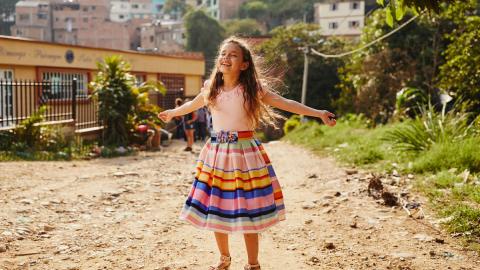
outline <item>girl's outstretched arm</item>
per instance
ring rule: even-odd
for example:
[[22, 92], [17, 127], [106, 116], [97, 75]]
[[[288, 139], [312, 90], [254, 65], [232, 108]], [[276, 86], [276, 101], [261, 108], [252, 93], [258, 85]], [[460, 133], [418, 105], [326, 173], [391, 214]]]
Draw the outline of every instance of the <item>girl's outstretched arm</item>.
[[321, 118], [324, 123], [329, 126], [333, 126], [336, 124], [336, 120], [334, 119], [335, 115], [332, 113], [325, 110], [318, 110], [304, 105], [298, 102], [293, 100], [287, 99], [273, 92], [267, 91], [263, 97], [262, 100], [264, 103], [277, 108], [294, 113], [302, 115], [311, 116]]
[[158, 116], [161, 120], [165, 122], [169, 122], [173, 117], [185, 115], [202, 107], [205, 106], [204, 96], [203, 95], [203, 91], [201, 91], [194, 99], [185, 103], [181, 106], [178, 107], [174, 109], [166, 110], [162, 112], [159, 113]]

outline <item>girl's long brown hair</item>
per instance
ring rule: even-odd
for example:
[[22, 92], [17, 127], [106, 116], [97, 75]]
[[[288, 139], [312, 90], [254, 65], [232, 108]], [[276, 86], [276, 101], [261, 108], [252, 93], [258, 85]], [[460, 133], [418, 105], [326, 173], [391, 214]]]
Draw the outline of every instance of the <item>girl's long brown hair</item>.
[[240, 72], [239, 82], [243, 87], [244, 106], [246, 110], [253, 127], [257, 128], [260, 124], [276, 126], [275, 120], [283, 117], [273, 111], [271, 107], [263, 103], [260, 96], [268, 91], [275, 92], [274, 86], [278, 80], [269, 77], [266, 70], [262, 69], [259, 59], [253, 52], [248, 43], [243, 39], [236, 37], [229, 37], [221, 43], [214, 68], [210, 76], [210, 84], [207, 90], [208, 92], [206, 99], [207, 99], [209, 106], [215, 106], [215, 100], [219, 93], [221, 88], [224, 84], [223, 75], [219, 70], [218, 66], [221, 50], [226, 44], [231, 43], [237, 44], [242, 51], [244, 62], [248, 62], [248, 68]]

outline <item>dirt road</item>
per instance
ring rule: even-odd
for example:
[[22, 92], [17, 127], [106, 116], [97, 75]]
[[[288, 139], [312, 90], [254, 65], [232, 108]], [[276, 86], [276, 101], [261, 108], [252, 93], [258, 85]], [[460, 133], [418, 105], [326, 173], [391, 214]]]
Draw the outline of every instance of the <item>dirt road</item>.
[[[177, 218], [190, 187], [196, 154], [182, 152], [183, 143], [176, 142], [161, 152], [143, 152], [136, 156], [88, 161], [60, 162], [16, 162], [0, 164], [0, 269], [58, 269], [62, 270], [87, 269], [111, 269], [204, 270], [218, 259], [213, 233], [196, 229]], [[362, 172], [350, 175], [330, 158], [320, 158], [301, 148], [282, 142], [273, 142], [265, 145], [283, 188], [288, 219], [261, 235], [260, 261], [264, 270], [351, 269], [479, 269], [480, 257], [473, 252], [463, 251], [455, 240], [435, 229], [435, 220], [425, 208], [426, 219], [416, 220], [408, 217], [403, 209], [383, 206], [367, 195], [368, 176]], [[246, 261], [242, 235], [232, 235], [231, 240], [232, 270], [240, 270]], [[409, 197], [421, 202], [423, 198]], [[399, 190], [406, 188], [392, 186]], [[201, 146], [197, 145], [197, 154]]]

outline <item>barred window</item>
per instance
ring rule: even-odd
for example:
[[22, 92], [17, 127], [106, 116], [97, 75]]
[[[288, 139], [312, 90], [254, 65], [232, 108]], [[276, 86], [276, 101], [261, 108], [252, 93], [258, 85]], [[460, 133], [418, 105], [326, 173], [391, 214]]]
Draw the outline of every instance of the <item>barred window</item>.
[[63, 99], [71, 97], [72, 93], [71, 87], [66, 86], [74, 79], [72, 78], [77, 78], [77, 97], [82, 98], [86, 98], [88, 95], [88, 77], [87, 73], [73, 72], [64, 72], [48, 71], [42, 73], [42, 79], [45, 81], [49, 81], [52, 83], [51, 90], [51, 99]]
[[185, 76], [183, 75], [160, 74], [159, 79], [164, 85], [168, 92], [164, 95], [158, 95], [158, 103], [157, 105], [164, 109], [170, 109], [175, 107], [175, 98], [184, 98]]
[[185, 77], [186, 76], [182, 75], [160, 74], [159, 78], [161, 82], [162, 81], [168, 91], [183, 91], [185, 86]]

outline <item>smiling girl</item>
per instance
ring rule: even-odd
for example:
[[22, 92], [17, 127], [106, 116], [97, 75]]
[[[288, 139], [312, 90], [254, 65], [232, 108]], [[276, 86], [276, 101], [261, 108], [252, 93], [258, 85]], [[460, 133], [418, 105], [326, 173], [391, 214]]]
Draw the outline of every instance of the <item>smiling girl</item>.
[[229, 269], [231, 262], [228, 241], [228, 234], [236, 232], [243, 233], [247, 251], [248, 263], [244, 266], [244, 270], [259, 270], [258, 252], [259, 248], [258, 233], [285, 219], [285, 210], [282, 191], [270, 161], [260, 141], [254, 138], [254, 130], [260, 123], [272, 124], [275, 117], [272, 107], [298, 114], [319, 117], [327, 126], [335, 126], [334, 114], [327, 111], [314, 109], [292, 100], [286, 99], [267, 88], [269, 84], [268, 79], [257, 71], [255, 57], [246, 42], [240, 38], [230, 37], [221, 44], [218, 58], [210, 78], [205, 83], [199, 94], [191, 101], [177, 108], [161, 112], [158, 116], [164, 121], [169, 121], [173, 117], [187, 114], [206, 105], [211, 112], [214, 132], [201, 151], [196, 166], [196, 172], [192, 187], [179, 217], [199, 228], [213, 231], [220, 254], [220, 262], [215, 266], [210, 266], [209, 270], [218, 270]]

